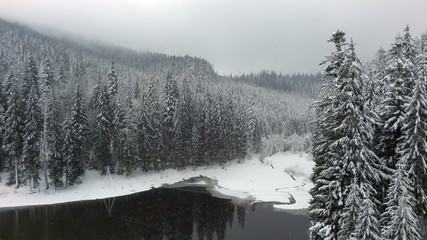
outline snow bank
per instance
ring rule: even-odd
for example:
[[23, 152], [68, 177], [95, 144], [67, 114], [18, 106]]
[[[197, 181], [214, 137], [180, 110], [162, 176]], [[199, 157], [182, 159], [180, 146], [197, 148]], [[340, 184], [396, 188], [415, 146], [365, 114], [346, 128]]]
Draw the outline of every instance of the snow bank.
[[[286, 209], [298, 209], [307, 208], [310, 197], [308, 192], [312, 185], [308, 178], [312, 171], [314, 164], [309, 155], [301, 153], [279, 153], [265, 159], [263, 163], [254, 158], [241, 163], [233, 162], [226, 164], [224, 168], [220, 166], [200, 167], [196, 169], [176, 170], [171, 169], [158, 172], [152, 172], [144, 173], [136, 171], [131, 176], [115, 175], [108, 177], [99, 175], [98, 171], [87, 171], [82, 184], [59, 190], [50, 189], [30, 194], [29, 187], [25, 186], [15, 189], [4, 185], [4, 180], [0, 185], [0, 207], [8, 207], [49, 204], [74, 201], [98, 199], [135, 193], [163, 186], [165, 184], [173, 184], [183, 180], [202, 175], [218, 181], [215, 190], [221, 194], [241, 199], [247, 199], [264, 202], [283, 203], [288, 205], [278, 204], [274, 207]], [[208, 183], [205, 181], [194, 183], [202, 186]], [[4, 174], [3, 179], [7, 179]]]

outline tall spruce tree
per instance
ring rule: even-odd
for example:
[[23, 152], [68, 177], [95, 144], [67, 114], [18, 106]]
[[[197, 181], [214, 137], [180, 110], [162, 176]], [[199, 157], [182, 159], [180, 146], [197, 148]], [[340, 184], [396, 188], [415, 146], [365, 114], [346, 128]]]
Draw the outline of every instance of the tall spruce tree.
[[148, 151], [149, 161], [152, 166], [156, 171], [165, 168], [164, 160], [163, 147], [162, 124], [160, 110], [158, 95], [155, 85], [154, 79], [150, 79], [148, 89], [146, 102], [147, 102], [149, 110], [148, 113], [148, 118], [151, 122], [150, 127], [147, 131], [147, 136], [149, 137], [148, 141], [149, 145]]
[[150, 106], [149, 100], [144, 94], [138, 99], [140, 107], [136, 127], [137, 125], [138, 141], [138, 160], [139, 158], [138, 164], [140, 168], [144, 171], [148, 171], [150, 168], [150, 152], [151, 148], [150, 143], [150, 135], [152, 132], [152, 120], [149, 116]]
[[32, 55], [30, 55], [27, 60], [23, 77], [22, 90], [22, 96], [25, 100], [25, 108], [23, 118], [23, 139], [22, 164], [22, 170], [24, 177], [24, 181], [28, 179], [30, 184], [30, 189], [38, 187], [40, 178], [39, 176], [40, 164], [40, 138], [42, 131], [42, 118], [40, 106], [40, 96], [38, 68], [36, 63]]
[[392, 45], [386, 60], [387, 64], [383, 81], [386, 85], [387, 90], [382, 100], [379, 109], [380, 123], [380, 133], [376, 153], [389, 168], [394, 168], [398, 160], [396, 152], [398, 140], [402, 135], [402, 130], [403, 120], [405, 113], [405, 105], [408, 101], [407, 97], [410, 93], [414, 86], [414, 79], [416, 78], [415, 63], [415, 59], [416, 53], [414, 44], [409, 32], [409, 27], [406, 27], [404, 37], [397, 37], [395, 41]]
[[176, 106], [174, 126], [174, 133], [175, 151], [176, 165], [175, 167], [180, 169], [184, 169], [187, 164], [188, 158], [187, 154], [186, 153], [186, 143], [187, 139], [185, 138], [185, 134], [186, 130], [184, 124], [184, 111], [182, 95], [181, 97], [178, 101]]
[[41, 151], [40, 153], [46, 187], [47, 190], [49, 188], [48, 177], [48, 156], [47, 125], [47, 121], [48, 103], [49, 99], [54, 97], [53, 87], [54, 81], [54, 75], [51, 61], [47, 58], [44, 63], [44, 67], [42, 71], [41, 78], [41, 95], [40, 102], [42, 107], [43, 117], [43, 128], [41, 141], [40, 143]]
[[4, 151], [7, 158], [7, 172], [9, 173], [8, 184], [15, 184], [18, 189], [20, 185], [21, 165], [21, 159], [23, 143], [22, 133], [23, 129], [23, 110], [24, 112], [22, 99], [18, 90], [17, 81], [13, 74], [10, 74], [5, 84], [6, 97], [7, 101], [7, 108], [5, 114], [5, 127], [3, 139], [2, 138]]
[[33, 85], [30, 90], [26, 99], [25, 103], [26, 105], [24, 115], [23, 141], [22, 164], [22, 170], [24, 174], [24, 179], [28, 179], [30, 184], [30, 190], [33, 190], [33, 188], [38, 188], [40, 179], [39, 175], [39, 171], [41, 167], [40, 160], [40, 139], [42, 128], [42, 117], [40, 108], [39, 103], [39, 96], [38, 87]]
[[[316, 164], [316, 168], [313, 177], [316, 186], [311, 190], [312, 197], [310, 214], [314, 225], [310, 228], [311, 239], [349, 239], [357, 233], [366, 234], [365, 229], [357, 229], [357, 227], [368, 227], [363, 225], [357, 225], [353, 214], [348, 214], [350, 209], [356, 210], [359, 215], [361, 210], [358, 205], [369, 196], [374, 196], [376, 192], [372, 185], [380, 181], [379, 163], [377, 157], [372, 150], [373, 132], [365, 106], [362, 91], [363, 82], [360, 66], [360, 62], [354, 52], [354, 46], [353, 42], [345, 50], [345, 34], [338, 30], [329, 41], [336, 43], [337, 51], [326, 59], [330, 64], [326, 70], [326, 75], [333, 75], [332, 84], [324, 86], [324, 97], [317, 105], [316, 134], [322, 134], [315, 137], [316, 142], [313, 156]], [[373, 217], [377, 218], [379, 213], [374, 200], [374, 204], [364, 206], [373, 208], [369, 210], [374, 213]], [[367, 194], [356, 194], [354, 183]], [[364, 239], [374, 239], [380, 234], [373, 232]], [[368, 226], [379, 231], [379, 226]], [[359, 219], [365, 222], [369, 219]], [[369, 224], [379, 223], [374, 221]], [[342, 227], [347, 225], [347, 229]]]
[[[135, 125], [131, 122], [131, 113], [126, 114], [125, 110], [118, 104], [115, 115], [115, 121], [120, 120], [120, 126], [117, 137], [118, 154], [117, 159], [117, 173], [119, 174], [126, 173], [126, 175], [130, 175], [133, 169], [135, 168], [136, 164], [135, 158], [136, 154], [136, 149], [135, 145], [137, 137]], [[130, 107], [127, 111], [133, 111]]]
[[61, 116], [60, 107], [57, 99], [54, 95], [51, 99], [50, 97], [47, 107], [46, 116], [46, 143], [47, 160], [49, 172], [49, 177], [54, 185], [55, 189], [63, 187], [63, 183], [62, 179], [63, 177], [65, 164], [64, 157], [63, 148], [64, 150], [63, 141], [63, 135], [61, 123]]
[[107, 87], [103, 86], [98, 86], [100, 90], [99, 94], [95, 100], [95, 120], [93, 132], [94, 151], [96, 167], [103, 175], [107, 173], [107, 169], [111, 167], [112, 170], [112, 161], [111, 157], [110, 146], [112, 127], [112, 121], [113, 113], [111, 107], [110, 96], [109, 96]]
[[163, 134], [165, 154], [167, 164], [170, 166], [176, 167], [177, 165], [176, 159], [174, 157], [175, 146], [174, 145], [174, 131], [175, 114], [177, 102], [179, 98], [179, 93], [177, 84], [176, 79], [172, 77], [171, 73], [168, 73], [165, 83], [164, 90], [164, 100], [163, 123]]
[[118, 76], [117, 71], [115, 65], [116, 64], [114, 60], [111, 60], [110, 63], [110, 67], [107, 74], [108, 82], [108, 92], [111, 97], [111, 98], [115, 98], [118, 92]]
[[[324, 80], [319, 101], [315, 103], [315, 118], [313, 126], [313, 160], [315, 164], [311, 178], [315, 185], [310, 191], [312, 198], [310, 202], [310, 218], [312, 222], [310, 229], [310, 240], [331, 239], [337, 239], [339, 228], [339, 218], [342, 214], [338, 210], [343, 208], [344, 202], [339, 200], [342, 196], [341, 184], [336, 179], [334, 175], [334, 168], [337, 161], [332, 146], [334, 141], [338, 137], [330, 130], [336, 127], [333, 123], [334, 118], [331, 116], [335, 110], [332, 102], [337, 91], [334, 85], [340, 74], [339, 72], [344, 61], [345, 47], [346, 46], [345, 33], [341, 31], [336, 31], [328, 41], [335, 44], [336, 49], [322, 64], [330, 63], [325, 69]], [[337, 170], [340, 170], [337, 165]]]
[[75, 184], [80, 182], [79, 178], [84, 174], [85, 168], [86, 163], [87, 165], [88, 155], [87, 149], [88, 147], [88, 123], [86, 115], [86, 111], [84, 105], [79, 85], [77, 85], [74, 95], [73, 100], [73, 105], [71, 111], [71, 117], [66, 120], [64, 128], [65, 138], [64, 143], [65, 155], [64, 159], [66, 160], [66, 169], [65, 174], [67, 182], [67, 186]]
[[427, 131], [427, 96], [425, 86], [426, 80], [426, 74], [425, 70], [421, 70], [419, 78], [412, 92], [412, 96], [410, 101], [406, 106], [406, 113], [403, 120], [402, 135], [398, 140], [398, 157], [408, 165], [408, 176], [414, 191], [414, 195], [416, 200], [416, 212], [421, 216], [427, 216]]

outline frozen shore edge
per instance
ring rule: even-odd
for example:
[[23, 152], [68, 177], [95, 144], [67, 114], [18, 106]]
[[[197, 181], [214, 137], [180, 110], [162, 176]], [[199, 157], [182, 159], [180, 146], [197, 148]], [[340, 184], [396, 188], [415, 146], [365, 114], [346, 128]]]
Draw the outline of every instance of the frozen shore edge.
[[[265, 159], [263, 163], [255, 157], [240, 163], [234, 161], [223, 166], [200, 167], [196, 169], [177, 170], [171, 169], [158, 172], [143, 173], [138, 171], [127, 177], [120, 175], [112, 175], [111, 180], [105, 176], [101, 176], [95, 171], [87, 171], [82, 184], [73, 186], [66, 189], [55, 190], [51, 189], [29, 194], [29, 187], [23, 186], [18, 189], [6, 186], [4, 182], [0, 182], [0, 209], [7, 208], [43, 205], [99, 199], [122, 196], [147, 191], [153, 188], [165, 187], [174, 188], [184, 185], [188, 186], [195, 185], [204, 186], [215, 197], [230, 199], [237, 203], [241, 202], [256, 203], [261, 202], [274, 204], [274, 208], [285, 209], [303, 209], [308, 207], [309, 196], [308, 191], [312, 185], [308, 180], [313, 166], [310, 156], [304, 153], [278, 153]], [[2, 176], [4, 180], [6, 176]]]

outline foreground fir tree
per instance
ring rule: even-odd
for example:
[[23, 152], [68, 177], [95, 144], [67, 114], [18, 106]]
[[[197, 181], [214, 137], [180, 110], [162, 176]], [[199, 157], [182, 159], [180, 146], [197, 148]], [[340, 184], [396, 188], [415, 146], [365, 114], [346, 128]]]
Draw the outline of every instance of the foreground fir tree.
[[416, 212], [421, 216], [425, 216], [427, 212], [427, 140], [427, 103], [425, 85], [427, 79], [425, 69], [420, 72], [420, 77], [413, 91], [411, 100], [406, 109], [406, 114], [404, 120], [404, 124], [402, 128], [403, 135], [399, 140], [398, 150], [399, 150], [398, 154], [401, 160], [408, 164], [408, 176], [414, 191], [414, 195], [416, 200]]
[[402, 130], [403, 120], [405, 113], [405, 105], [408, 101], [407, 97], [411, 92], [414, 86], [414, 80], [416, 77], [416, 70], [415, 61], [416, 53], [414, 44], [409, 32], [408, 26], [403, 37], [397, 37], [390, 50], [386, 62], [387, 66], [385, 70], [383, 81], [387, 90], [384, 95], [379, 108], [379, 115], [381, 119], [379, 140], [377, 147], [377, 154], [388, 167], [395, 168], [397, 161], [398, 161], [396, 152], [398, 139], [402, 136]]
[[[354, 52], [354, 43], [350, 44], [347, 50], [342, 49], [345, 44], [344, 33], [339, 31], [333, 34], [331, 41], [336, 44], [337, 50], [327, 61], [331, 64], [326, 70], [328, 75], [333, 75], [332, 85], [325, 86], [326, 94], [318, 105], [316, 125], [317, 140], [313, 154], [316, 165], [314, 174], [315, 186], [311, 191], [312, 197], [310, 214], [314, 225], [310, 229], [312, 239], [349, 239], [353, 237], [367, 239], [378, 239], [379, 231], [378, 220], [374, 221], [359, 218], [358, 220], [370, 225], [356, 225], [355, 215], [360, 216], [362, 210], [359, 203], [363, 203], [365, 199], [375, 195], [372, 185], [380, 181], [378, 159], [372, 150], [373, 131], [368, 114], [369, 110], [365, 106], [362, 92], [363, 78], [360, 66], [360, 62]], [[373, 200], [373, 204], [365, 204], [365, 211], [373, 213], [365, 218], [373, 217], [375, 220], [378, 216], [377, 202]], [[366, 232], [367, 228], [371, 228], [373, 232]], [[362, 189], [365, 193], [360, 193], [357, 188]]]
[[[344, 201], [338, 202], [338, 198], [342, 197], [341, 192], [340, 183], [336, 182], [332, 172], [328, 173], [333, 165], [334, 161], [329, 160], [334, 156], [334, 152], [330, 151], [334, 136], [333, 132], [327, 131], [335, 128], [332, 124], [332, 114], [334, 110], [332, 103], [333, 98], [336, 94], [332, 78], [336, 79], [339, 74], [339, 70], [344, 60], [344, 48], [347, 44], [345, 42], [345, 32], [337, 31], [329, 41], [335, 43], [336, 51], [331, 54], [324, 63], [329, 63], [325, 70], [324, 81], [321, 92], [320, 100], [315, 103], [316, 117], [314, 121], [313, 132], [313, 160], [315, 164], [311, 178], [315, 186], [309, 191], [313, 198], [310, 202], [310, 217], [312, 224], [310, 231], [310, 240], [333, 239], [334, 235], [336, 240], [339, 229], [338, 221], [341, 214], [333, 211], [334, 209], [338, 210], [343, 208]], [[331, 188], [331, 183], [334, 183], [334, 189]]]
[[[410, 177], [414, 184], [415, 195], [417, 202], [417, 213], [424, 218], [424, 223], [427, 223], [427, 141], [427, 96], [425, 84], [427, 83], [427, 34], [421, 45], [421, 52], [417, 60], [419, 68], [417, 85], [413, 92], [412, 100], [408, 107], [408, 113], [405, 119], [405, 124], [404, 129], [407, 146], [406, 150], [408, 155], [412, 153], [409, 157], [410, 169]], [[407, 139], [412, 132], [412, 138]]]
[[414, 210], [416, 202], [414, 197], [412, 184], [408, 175], [408, 166], [405, 159], [401, 158], [397, 164], [397, 170], [395, 170], [388, 192], [386, 200], [387, 209], [382, 216], [382, 221], [384, 226], [382, 230], [382, 239], [387, 240], [421, 240], [420, 229], [418, 218]]

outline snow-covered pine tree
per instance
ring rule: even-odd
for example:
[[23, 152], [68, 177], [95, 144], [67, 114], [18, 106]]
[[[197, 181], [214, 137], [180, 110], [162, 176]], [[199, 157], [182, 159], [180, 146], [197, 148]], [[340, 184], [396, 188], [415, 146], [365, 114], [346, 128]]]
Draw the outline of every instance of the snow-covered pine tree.
[[351, 184], [348, 188], [347, 197], [344, 204], [343, 213], [340, 220], [340, 227], [339, 234], [341, 240], [350, 239], [351, 233], [353, 233], [355, 228], [355, 224], [357, 220], [359, 212], [359, 206], [361, 205], [360, 188], [357, 177], [353, 177]]
[[413, 193], [413, 189], [411, 181], [409, 178], [408, 173], [409, 168], [405, 159], [401, 157], [398, 162], [389, 187], [386, 200], [386, 210], [382, 215], [382, 222], [383, 226], [381, 234], [383, 240], [421, 240], [420, 229], [418, 218], [414, 210], [415, 209], [416, 201]]
[[248, 141], [250, 141], [251, 140], [247, 138], [246, 133], [246, 129], [247, 128], [243, 127], [247, 125], [247, 120], [246, 113], [244, 109], [240, 108], [241, 109], [237, 109], [236, 114], [234, 118], [234, 122], [232, 132], [232, 138], [234, 139], [233, 150], [235, 156], [238, 160], [239, 162], [244, 160], [247, 154], [248, 150]]
[[191, 146], [192, 136], [191, 134], [193, 126], [194, 120], [194, 111], [193, 94], [190, 89], [189, 83], [187, 79], [184, 79], [182, 83], [182, 91], [181, 98], [180, 98], [182, 102], [181, 106], [182, 108], [182, 122], [183, 124], [182, 131], [184, 143], [183, 146], [184, 147], [183, 152], [187, 162], [191, 159]]
[[127, 118], [124, 110], [120, 102], [118, 101], [114, 104], [115, 106], [110, 110], [114, 110], [112, 118], [111, 131], [111, 138], [115, 140], [110, 143], [110, 149], [112, 160], [111, 164], [112, 166], [111, 168], [113, 172], [123, 172], [120, 162], [123, 162], [119, 155], [124, 156], [123, 153], [120, 153], [120, 148], [126, 146], [128, 150], [128, 154], [130, 153], [131, 145], [127, 143], [130, 133], [124, 133], [126, 127], [128, 127]]
[[136, 122], [137, 133], [138, 155], [138, 166], [144, 171], [150, 170], [150, 152], [151, 148], [150, 139], [150, 135], [152, 132], [152, 126], [150, 116], [149, 118], [150, 106], [149, 99], [145, 95], [141, 95], [139, 99], [138, 98], [139, 103], [139, 107], [138, 116]]
[[118, 150], [117, 148], [118, 136], [121, 126], [119, 125], [115, 125], [115, 123], [120, 124], [121, 119], [115, 120], [115, 117], [121, 117], [120, 114], [121, 114], [120, 110], [116, 109], [118, 104], [118, 100], [117, 98], [119, 85], [118, 82], [118, 74], [116, 68], [116, 63], [113, 58], [110, 62], [110, 67], [107, 74], [108, 86], [108, 93], [110, 100], [110, 106], [112, 113], [113, 111], [112, 121], [110, 143], [110, 148], [111, 160], [117, 167], [118, 159], [117, 161]]
[[48, 167], [49, 173], [49, 177], [54, 185], [55, 189], [63, 187], [63, 183], [62, 179], [63, 177], [65, 164], [63, 150], [64, 149], [63, 142], [63, 135], [61, 123], [60, 109], [57, 98], [54, 96], [49, 99], [47, 107], [46, 122], [47, 156]]
[[42, 117], [39, 102], [40, 101], [39, 96], [38, 87], [34, 85], [30, 87], [30, 91], [26, 97], [25, 103], [26, 105], [24, 115], [23, 141], [22, 162], [22, 169], [24, 177], [24, 180], [29, 180], [30, 186], [30, 191], [34, 189], [38, 188], [40, 179], [39, 174], [39, 170], [41, 169], [40, 158], [40, 138], [42, 130]]
[[110, 67], [107, 74], [108, 82], [108, 88], [109, 92], [108, 93], [111, 97], [114, 100], [118, 92], [118, 76], [117, 71], [115, 65], [116, 64], [114, 60], [112, 59], [110, 62]]
[[183, 100], [182, 96], [181, 96], [177, 103], [175, 112], [174, 131], [175, 154], [176, 165], [175, 167], [180, 169], [184, 169], [187, 164], [188, 158], [186, 154], [186, 145], [185, 132], [186, 130], [184, 126], [184, 111]]
[[2, 139], [3, 149], [6, 156], [7, 171], [9, 174], [9, 176], [7, 184], [11, 185], [15, 184], [18, 189], [20, 185], [21, 169], [21, 160], [23, 140], [22, 138], [23, 124], [23, 106], [22, 99], [18, 90], [17, 81], [12, 72], [7, 79], [5, 85], [5, 93], [7, 101], [7, 108], [4, 117], [5, 126], [3, 138]]
[[[23, 83], [21, 91], [22, 97], [25, 99], [28, 95], [31, 90], [32, 86], [36, 86], [37, 87], [37, 91], [39, 91], [39, 73], [37, 65], [33, 56], [30, 54], [26, 62], [25, 69], [23, 75]], [[39, 92], [36, 93], [40, 94]]]
[[[427, 144], [426, 140], [427, 136], [427, 95], [426, 91], [427, 75], [427, 34], [423, 36], [423, 37], [420, 49], [421, 50], [417, 58], [418, 70], [416, 87], [412, 95], [412, 101], [408, 107], [410, 109], [412, 105], [413, 110], [408, 112], [405, 120], [409, 121], [410, 115], [415, 113], [412, 111], [417, 111], [418, 119], [411, 124], [415, 123], [417, 128], [416, 132], [419, 137], [415, 138], [415, 136], [412, 139], [417, 141], [418, 146], [416, 150], [417, 150], [419, 154], [418, 156], [412, 155], [413, 161], [410, 161], [410, 176], [415, 184], [415, 195], [417, 202], [417, 213], [424, 217], [424, 223], [427, 223], [427, 148]], [[415, 128], [415, 126], [408, 127], [410, 124], [404, 122], [408, 125], [404, 126], [405, 135], [410, 132], [411, 128]], [[414, 130], [413, 134], [415, 135], [415, 129], [411, 129]]]
[[229, 129], [227, 129], [228, 121], [230, 121], [226, 117], [223, 98], [219, 93], [214, 101], [213, 117], [214, 121], [214, 141], [210, 143], [213, 144], [214, 148], [213, 154], [213, 158], [217, 163], [224, 164], [228, 160], [227, 156], [226, 147], [226, 142], [227, 136]]
[[47, 59], [44, 61], [43, 68], [41, 75], [41, 91], [43, 97], [44, 95], [46, 99], [50, 91], [53, 91], [53, 86], [55, 82], [55, 80], [53, 68], [50, 59]]
[[[76, 182], [78, 177], [73, 178], [72, 173], [72, 166], [75, 161], [74, 151], [77, 147], [75, 143], [75, 142], [72, 131], [72, 127], [70, 119], [69, 120], [68, 115], [62, 125], [62, 131], [64, 135], [64, 140], [62, 145], [62, 149], [64, 164], [65, 186], [66, 187], [73, 185], [75, 181]], [[72, 181], [70, 184], [70, 180]]]
[[373, 97], [379, 98], [386, 90], [387, 88], [387, 84], [382, 80], [385, 78], [387, 65], [387, 51], [385, 50], [381, 47], [377, 52], [372, 63], [371, 62], [372, 69], [371, 67], [370, 71], [372, 75], [372, 79], [375, 80], [374, 88], [371, 88], [375, 91], [372, 93]]
[[49, 59], [46, 59], [44, 63], [44, 67], [42, 71], [41, 78], [41, 95], [40, 102], [42, 107], [43, 117], [43, 128], [41, 141], [40, 144], [41, 150], [40, 154], [46, 187], [47, 190], [49, 188], [48, 177], [48, 154], [47, 131], [47, 111], [48, 111], [47, 107], [49, 98], [53, 98], [54, 94], [53, 89], [54, 91], [53, 83], [54, 85], [54, 75], [51, 62]]
[[132, 95], [133, 100], [134, 99], [139, 99], [141, 96], [141, 91], [138, 80], [135, 81], [133, 92]]
[[427, 140], [427, 96], [425, 86], [427, 78], [427, 73], [426, 69], [422, 69], [419, 73], [419, 76], [411, 95], [411, 99], [409, 103], [405, 105], [406, 107], [405, 115], [403, 120], [402, 135], [398, 140], [398, 155], [408, 166], [408, 176], [414, 191], [414, 195], [416, 199], [416, 213], [422, 216], [426, 216], [427, 212]]
[[66, 121], [65, 126], [65, 134], [64, 147], [66, 156], [63, 157], [66, 161], [66, 172], [67, 186], [72, 185], [79, 182], [79, 178], [84, 174], [85, 168], [85, 164], [87, 163], [88, 155], [87, 149], [88, 147], [88, 123], [86, 115], [86, 111], [84, 105], [79, 85], [77, 85], [74, 95], [73, 100], [73, 105], [71, 111], [71, 117]]
[[379, 136], [376, 152], [383, 162], [390, 168], [394, 168], [398, 160], [396, 152], [398, 140], [402, 135], [402, 130], [403, 120], [405, 113], [405, 105], [408, 101], [407, 97], [410, 93], [414, 86], [414, 80], [416, 77], [416, 69], [415, 62], [416, 53], [414, 44], [409, 32], [409, 27], [406, 27], [404, 37], [397, 37], [390, 50], [386, 61], [387, 65], [383, 81], [387, 85], [385, 93], [381, 102], [380, 107], [378, 107], [380, 119], [380, 128], [381, 132]]
[[58, 73], [57, 79], [58, 83], [62, 84], [66, 84], [68, 81], [67, 82], [67, 77], [62, 66], [61, 66]]
[[200, 139], [200, 135], [199, 131], [200, 127], [200, 122], [197, 121], [197, 116], [194, 117], [195, 121], [193, 125], [191, 135], [192, 135], [191, 142], [191, 162], [192, 166], [198, 166], [201, 160], [200, 147], [201, 149]]
[[[313, 153], [317, 169], [314, 173], [315, 186], [311, 192], [312, 196], [310, 212], [314, 226], [310, 228], [312, 239], [348, 239], [356, 233], [362, 233], [366, 229], [357, 229], [357, 227], [368, 227], [372, 229], [379, 229], [379, 226], [371, 226], [357, 225], [353, 215], [348, 213], [348, 209], [356, 209], [359, 215], [359, 206], [351, 206], [361, 202], [368, 196], [374, 196], [376, 193], [372, 186], [380, 181], [379, 163], [377, 157], [372, 150], [373, 130], [365, 106], [362, 92], [363, 78], [360, 66], [360, 62], [355, 53], [353, 43], [350, 44], [348, 49], [341, 49], [345, 45], [344, 32], [336, 31], [330, 40], [336, 44], [338, 50], [326, 59], [331, 64], [326, 70], [326, 75], [333, 74], [332, 85], [325, 85], [326, 94], [317, 105], [316, 133], [322, 136], [316, 136], [316, 148]], [[351, 190], [356, 188], [352, 184], [357, 184], [368, 193], [361, 195], [353, 193], [353, 201], [348, 201]], [[373, 208], [366, 210], [375, 213], [366, 217], [378, 217], [378, 212], [375, 200], [373, 205], [365, 205]], [[365, 238], [374, 239], [378, 234], [373, 233]], [[360, 219], [360, 221], [366, 222], [370, 219]], [[347, 230], [341, 226], [347, 226]], [[379, 223], [374, 221], [370, 224]]]
[[129, 106], [127, 114], [123, 109], [119, 103], [117, 106], [115, 116], [116, 114], [115, 120], [120, 119], [121, 122], [117, 137], [118, 156], [117, 157], [117, 173], [121, 174], [125, 173], [127, 176], [130, 175], [133, 170], [136, 166], [135, 156], [138, 154], [136, 152], [137, 136], [135, 124], [131, 120], [131, 115], [133, 115], [129, 112], [133, 110]]
[[310, 191], [312, 198], [310, 201], [310, 217], [312, 224], [310, 228], [310, 240], [316, 240], [329, 239], [333, 238], [337, 239], [339, 228], [338, 219], [342, 215], [331, 210], [337, 210], [343, 207], [344, 201], [335, 202], [342, 197], [342, 191], [340, 183], [335, 181], [333, 169], [336, 161], [333, 150], [331, 151], [333, 140], [337, 138], [330, 130], [334, 128], [332, 114], [334, 112], [333, 99], [337, 92], [333, 85], [340, 74], [339, 72], [344, 61], [345, 46], [347, 45], [344, 32], [337, 30], [329, 41], [335, 44], [336, 50], [321, 64], [330, 63], [325, 69], [324, 78], [319, 101], [315, 103], [315, 119], [313, 123], [313, 160], [315, 164], [311, 178], [315, 185]]
[[98, 86], [100, 87], [100, 91], [97, 99], [95, 99], [95, 120], [93, 132], [93, 137], [95, 161], [96, 167], [101, 173], [103, 175], [107, 173], [107, 168], [109, 167], [113, 169], [110, 149], [110, 145], [112, 126], [112, 121], [113, 113], [111, 109], [111, 105], [110, 98], [107, 87], [103, 86]]
[[247, 126], [247, 137], [249, 145], [248, 148], [251, 152], [257, 153], [260, 151], [261, 147], [261, 135], [259, 123], [255, 113], [256, 113], [255, 100], [254, 96], [252, 96], [250, 101], [249, 103], [249, 107], [247, 110], [248, 123]]
[[174, 123], [175, 119], [174, 118], [176, 109], [176, 105], [179, 98], [179, 93], [177, 84], [176, 79], [172, 77], [171, 73], [168, 73], [165, 83], [164, 90], [164, 100], [163, 121], [163, 133], [164, 145], [163, 143], [165, 153], [166, 163], [170, 166], [176, 166], [176, 159], [174, 159], [174, 149], [175, 151], [174, 144]]
[[225, 139], [224, 139], [226, 147], [226, 155], [227, 161], [229, 161], [234, 160], [235, 156], [235, 152], [233, 146], [233, 142], [236, 140], [233, 137], [235, 129], [235, 110], [231, 94], [227, 94], [229, 95], [226, 97], [225, 110], [224, 108], [225, 112], [224, 114], [226, 118], [227, 120], [228, 118], [227, 125], [227, 135]]
[[351, 235], [351, 239], [358, 240], [372, 240], [377, 239], [382, 240], [381, 235], [380, 229], [379, 212], [378, 205], [380, 205], [380, 202], [376, 200], [375, 195], [371, 194], [376, 192], [370, 184], [361, 184], [360, 192], [359, 193], [363, 202], [357, 204], [360, 204], [358, 209], [358, 215], [356, 221], [355, 230]]
[[165, 168], [163, 148], [162, 124], [160, 110], [158, 93], [155, 84], [154, 79], [150, 79], [148, 89], [146, 100], [149, 109], [148, 114], [148, 120], [149, 118], [151, 123], [150, 126], [151, 126], [147, 131], [149, 148], [148, 151], [149, 161], [153, 168], [157, 171]]
[[[350, 118], [353, 123], [345, 124], [351, 128], [346, 136], [351, 137], [343, 142], [343, 146], [347, 146], [350, 151], [344, 155], [349, 161], [348, 175], [352, 174], [356, 180], [355, 183], [360, 185], [360, 192], [358, 196], [362, 205], [357, 204], [358, 210], [358, 220], [354, 222], [355, 226], [354, 232], [349, 233], [355, 239], [374, 240], [380, 238], [379, 212], [380, 202], [376, 198], [377, 192], [374, 187], [382, 185], [382, 174], [381, 165], [377, 156], [373, 151], [374, 132], [373, 123], [376, 123], [372, 116], [372, 111], [366, 103], [366, 99], [364, 94], [366, 77], [362, 74], [361, 63], [356, 55], [353, 42], [351, 42], [346, 57], [343, 67], [345, 79], [343, 82], [343, 92], [348, 96], [352, 95], [348, 102], [348, 106], [343, 108], [349, 112], [354, 111], [345, 117]], [[347, 86], [344, 81], [348, 81]], [[344, 234], [345, 238], [349, 235]], [[346, 167], [346, 163], [344, 163], [344, 168]], [[345, 141], [349, 141], [346, 145]], [[350, 166], [352, 163], [354, 167]]]
[[203, 105], [202, 110], [204, 123], [203, 121], [203, 130], [202, 134], [203, 138], [202, 147], [202, 165], [208, 165], [212, 164], [213, 160], [213, 154], [215, 151], [215, 147], [213, 143], [217, 140], [215, 134], [215, 120], [214, 107], [213, 98], [210, 92], [208, 90], [204, 97]]

